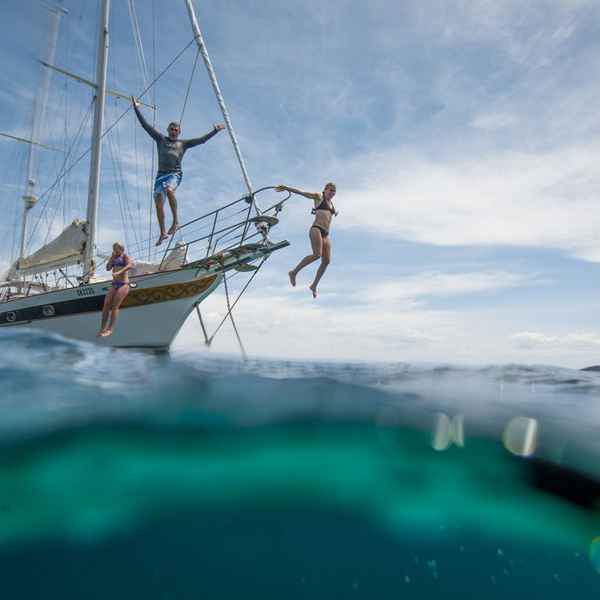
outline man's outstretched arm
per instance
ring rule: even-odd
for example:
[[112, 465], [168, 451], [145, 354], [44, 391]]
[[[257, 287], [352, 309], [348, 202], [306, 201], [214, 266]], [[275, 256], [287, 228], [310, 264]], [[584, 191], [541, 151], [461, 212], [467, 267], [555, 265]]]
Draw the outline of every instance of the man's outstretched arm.
[[139, 104], [136, 99], [132, 96], [133, 107], [139, 121], [142, 126], [146, 131], [155, 141], [159, 141], [163, 136], [146, 121], [139, 109]]
[[224, 129], [224, 124], [217, 124], [210, 132], [203, 136], [198, 138], [194, 138], [184, 141], [185, 147], [187, 149], [204, 143], [210, 139], [214, 136], [220, 131]]

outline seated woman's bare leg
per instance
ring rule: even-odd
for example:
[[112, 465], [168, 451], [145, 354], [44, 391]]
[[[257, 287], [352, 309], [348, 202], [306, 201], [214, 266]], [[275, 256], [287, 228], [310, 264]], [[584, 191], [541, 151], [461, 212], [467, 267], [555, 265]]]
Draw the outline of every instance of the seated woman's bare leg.
[[129, 292], [129, 285], [125, 285], [116, 290], [116, 291], [112, 306], [110, 317], [110, 322], [108, 327], [104, 335], [111, 335], [115, 327], [120, 307]]
[[103, 333], [106, 331], [115, 291], [115, 288], [111, 286], [110, 290], [106, 294], [104, 302], [102, 311], [101, 326], [97, 336], [103, 336]]

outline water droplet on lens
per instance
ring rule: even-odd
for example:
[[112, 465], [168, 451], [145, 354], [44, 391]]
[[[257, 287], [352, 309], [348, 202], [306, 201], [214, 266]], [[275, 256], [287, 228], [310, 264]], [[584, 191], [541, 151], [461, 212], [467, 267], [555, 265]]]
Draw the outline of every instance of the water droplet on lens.
[[594, 569], [600, 574], [600, 535], [592, 540], [589, 551], [589, 557]]
[[503, 433], [503, 442], [506, 449], [513, 454], [525, 457], [533, 455], [536, 449], [538, 430], [538, 423], [536, 419], [525, 417], [515, 417], [509, 421]]

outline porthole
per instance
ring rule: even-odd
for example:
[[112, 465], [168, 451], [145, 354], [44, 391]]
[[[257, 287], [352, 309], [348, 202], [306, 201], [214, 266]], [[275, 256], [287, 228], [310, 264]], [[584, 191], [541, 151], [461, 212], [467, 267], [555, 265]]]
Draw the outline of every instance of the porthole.
[[11, 311], [6, 313], [6, 320], [9, 322], [15, 322], [16, 320], [16, 313]]
[[51, 317], [55, 315], [55, 308], [51, 305], [45, 305], [47, 306], [43, 306], [42, 311], [44, 317]]

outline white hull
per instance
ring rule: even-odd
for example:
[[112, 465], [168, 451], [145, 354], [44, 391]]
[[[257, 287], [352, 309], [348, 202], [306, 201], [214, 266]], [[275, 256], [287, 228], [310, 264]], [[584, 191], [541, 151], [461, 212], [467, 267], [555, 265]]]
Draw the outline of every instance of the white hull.
[[288, 246], [288, 241], [273, 245], [249, 244], [211, 258], [189, 264], [179, 269], [132, 277], [130, 291], [121, 308], [117, 324], [112, 335], [105, 338], [97, 337], [101, 321], [101, 311], [105, 296], [111, 285], [111, 281], [106, 281], [19, 298], [0, 304], [0, 328], [11, 327], [27, 327], [55, 333], [70, 338], [92, 342], [113, 347], [135, 347], [165, 349], [169, 347], [192, 310], [219, 286], [225, 272], [268, 256], [272, 251]]
[[222, 274], [197, 274], [197, 269], [182, 269], [177, 271], [157, 274], [131, 279], [135, 286], [131, 289], [129, 295], [120, 311], [119, 318], [112, 337], [97, 338], [101, 317], [101, 307], [105, 294], [111, 283], [107, 281], [86, 286], [38, 295], [12, 301], [0, 307], [21, 316], [24, 310], [39, 311], [52, 306], [58, 314], [61, 307], [68, 306], [72, 313], [63, 315], [56, 314], [45, 318], [19, 318], [11, 323], [7, 322], [1, 323], [2, 327], [27, 327], [59, 334], [66, 337], [113, 347], [135, 347], [165, 349], [169, 347], [192, 310], [217, 288], [222, 279]]

